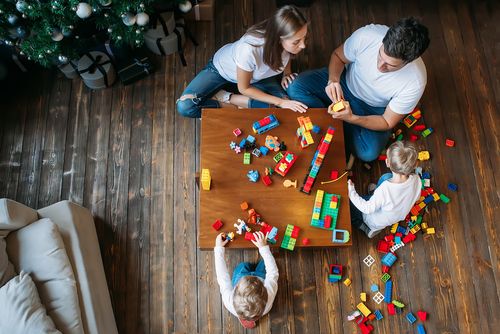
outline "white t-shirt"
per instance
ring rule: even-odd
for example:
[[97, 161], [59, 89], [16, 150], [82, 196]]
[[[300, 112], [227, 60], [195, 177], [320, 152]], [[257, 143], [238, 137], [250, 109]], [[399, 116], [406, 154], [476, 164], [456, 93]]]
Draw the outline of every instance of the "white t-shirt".
[[427, 80], [426, 68], [420, 57], [396, 71], [383, 73], [377, 69], [377, 60], [382, 41], [389, 28], [384, 25], [369, 24], [355, 31], [344, 43], [344, 54], [351, 63], [347, 65], [346, 81], [349, 88], [353, 95], [370, 105], [374, 107], [384, 107], [388, 105], [396, 114], [408, 114], [415, 108], [424, 91]]
[[415, 174], [411, 174], [405, 182], [401, 183], [391, 183], [390, 179], [383, 182], [380, 186], [376, 188], [372, 197], [367, 201], [360, 197], [353, 186], [348, 186], [349, 197], [351, 201], [363, 214], [363, 220], [368, 227], [374, 231], [378, 231], [399, 221], [404, 219], [420, 196], [421, 190], [421, 182], [419, 177]]
[[250, 83], [253, 83], [276, 75], [282, 73], [285, 67], [288, 63], [290, 59], [290, 54], [284, 50], [282, 56], [282, 61], [283, 67], [276, 71], [272, 70], [269, 66], [264, 63], [263, 59], [264, 39], [249, 35], [243, 35], [238, 41], [225, 45], [216, 52], [213, 58], [213, 64], [223, 78], [233, 83], [237, 83], [237, 67], [249, 72], [254, 72]]
[[[234, 287], [232, 286], [232, 282], [224, 257], [225, 251], [225, 247], [214, 247], [214, 256], [217, 281], [219, 285], [223, 303], [229, 312], [238, 317], [233, 303], [234, 291]], [[267, 314], [271, 309], [278, 290], [278, 282], [279, 274], [277, 265], [268, 245], [259, 248], [259, 252], [264, 261], [266, 274], [265, 280], [263, 282], [268, 294], [268, 299], [264, 310], [263, 315]]]

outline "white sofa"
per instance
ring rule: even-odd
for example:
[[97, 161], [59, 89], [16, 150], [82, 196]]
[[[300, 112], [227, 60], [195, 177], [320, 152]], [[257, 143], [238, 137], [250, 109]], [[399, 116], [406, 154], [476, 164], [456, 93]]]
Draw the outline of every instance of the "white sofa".
[[117, 330], [106, 280], [93, 218], [89, 210], [68, 201], [63, 201], [37, 211], [17, 202], [0, 198], [0, 333], [28, 333], [115, 334]]

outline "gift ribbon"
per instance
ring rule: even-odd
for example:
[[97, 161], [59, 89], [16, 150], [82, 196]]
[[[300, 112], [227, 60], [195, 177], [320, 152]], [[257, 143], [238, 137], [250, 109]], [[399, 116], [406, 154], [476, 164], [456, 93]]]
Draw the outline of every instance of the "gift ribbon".
[[168, 28], [164, 19], [161, 15], [161, 13], [154, 13], [152, 16], [152, 25], [153, 29], [156, 29], [158, 21], [159, 21], [162, 27], [165, 36], [167, 36], [171, 33], [168, 30]]
[[106, 72], [102, 66], [106, 64], [111, 63], [109, 59], [100, 64], [100, 62], [102, 58], [101, 54], [95, 58], [89, 53], [85, 53], [86, 56], [92, 60], [92, 62], [87, 68], [77, 72], [81, 74], [88, 72], [93, 72], [97, 69], [103, 75], [104, 79], [105, 86], [108, 87], [108, 80]]
[[143, 68], [144, 71], [148, 74], [150, 74], [151, 66], [152, 65], [146, 62], [143, 62], [142, 60], [138, 58], [134, 58], [135, 64], [136, 65]]

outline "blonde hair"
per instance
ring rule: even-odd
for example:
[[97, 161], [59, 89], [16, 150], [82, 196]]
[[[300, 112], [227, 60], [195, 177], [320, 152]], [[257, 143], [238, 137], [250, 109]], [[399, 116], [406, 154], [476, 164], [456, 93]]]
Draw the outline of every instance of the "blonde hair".
[[391, 171], [397, 173], [401, 174], [406, 175], [413, 173], [416, 165], [417, 159], [418, 154], [415, 145], [407, 141], [397, 141], [391, 144], [387, 150], [387, 156], [389, 164]]
[[240, 279], [235, 288], [233, 300], [233, 305], [238, 316], [244, 320], [253, 321], [257, 320], [262, 316], [266, 306], [268, 297], [267, 291], [262, 281], [257, 276], [245, 276]]

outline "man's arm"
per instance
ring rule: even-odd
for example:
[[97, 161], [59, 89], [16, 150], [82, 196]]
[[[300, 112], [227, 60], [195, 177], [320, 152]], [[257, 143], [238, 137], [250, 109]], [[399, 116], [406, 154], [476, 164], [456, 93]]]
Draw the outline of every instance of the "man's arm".
[[344, 98], [342, 90], [340, 84], [340, 77], [344, 69], [345, 65], [349, 64], [350, 62], [346, 57], [344, 53], [344, 44], [342, 44], [334, 50], [331, 56], [328, 69], [329, 75], [329, 79], [326, 87], [325, 88], [326, 93], [332, 101], [336, 102], [339, 100]]
[[383, 115], [358, 116], [352, 113], [350, 106], [347, 106], [344, 111], [337, 112], [332, 115], [332, 118], [342, 120], [346, 122], [360, 126], [371, 130], [380, 131], [386, 131], [392, 129], [407, 115], [395, 113], [389, 106], [387, 106]]

